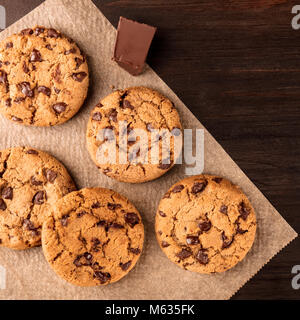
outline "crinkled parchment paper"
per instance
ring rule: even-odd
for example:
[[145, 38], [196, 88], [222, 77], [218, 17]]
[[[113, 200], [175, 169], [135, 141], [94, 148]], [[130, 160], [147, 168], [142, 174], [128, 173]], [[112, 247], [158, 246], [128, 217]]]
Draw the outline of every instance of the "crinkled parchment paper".
[[145, 85], [159, 90], [171, 99], [179, 111], [185, 128], [204, 128], [170, 88], [148, 67], [145, 73], [138, 77], [133, 77], [124, 71], [111, 61], [116, 32], [110, 23], [90, 0], [48, 0], [26, 16], [0, 34], [0, 40], [15, 32], [37, 24], [57, 28], [75, 40], [88, 55], [92, 81], [88, 99], [77, 116], [63, 125], [51, 128], [30, 128], [17, 125], [0, 116], [0, 149], [22, 145], [28, 145], [51, 153], [64, 163], [74, 178], [79, 188], [99, 186], [112, 188], [128, 197], [139, 209], [143, 217], [146, 228], [146, 239], [144, 251], [138, 264], [130, 274], [117, 283], [105, 287], [87, 288], [76, 287], [59, 278], [50, 268], [44, 258], [41, 247], [21, 252], [0, 248], [0, 264], [7, 269], [6, 290], [0, 290], [0, 299], [228, 299], [252, 277], [265, 264], [278, 252], [297, 236], [295, 232], [247, 177], [209, 133], [205, 129], [205, 172], [221, 175], [240, 185], [251, 201], [257, 213], [258, 225], [257, 236], [253, 247], [245, 259], [234, 268], [222, 274], [202, 275], [183, 270], [168, 260], [157, 244], [154, 232], [154, 217], [159, 200], [171, 185], [185, 176], [184, 166], [177, 166], [159, 180], [139, 185], [131, 185], [111, 180], [100, 173], [92, 162], [85, 146], [86, 127], [90, 112], [100, 98], [111, 92], [111, 84], [118, 88], [123, 88], [135, 85]]

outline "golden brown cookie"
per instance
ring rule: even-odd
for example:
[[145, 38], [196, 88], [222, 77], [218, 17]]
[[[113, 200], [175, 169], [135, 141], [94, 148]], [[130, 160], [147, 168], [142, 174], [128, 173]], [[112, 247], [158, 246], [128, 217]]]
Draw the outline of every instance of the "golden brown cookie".
[[58, 202], [51, 217], [43, 225], [42, 243], [45, 256], [50, 265], [59, 276], [71, 283], [80, 286], [93, 286], [104, 285], [118, 281], [126, 275], [136, 264], [142, 251], [144, 238], [144, 229], [141, 217], [138, 211], [126, 198], [111, 190], [98, 188], [93, 188], [71, 193]]
[[61, 198], [68, 193], [76, 189], [72, 180], [64, 166], [54, 158], [48, 154], [32, 148], [19, 147], [0, 151], [0, 245], [14, 249], [20, 250], [30, 248], [41, 244], [41, 231], [42, 225], [45, 219], [51, 212], [51, 207]]
[[85, 58], [76, 44], [56, 30], [39, 26], [32, 29], [27, 29], [9, 37], [0, 43], [0, 112], [15, 123], [33, 126], [52, 126], [64, 123], [75, 115], [82, 105], [87, 95], [89, 80], [88, 66]]
[[156, 234], [160, 246], [169, 259], [184, 269], [200, 273], [213, 273], [226, 271], [234, 266], [243, 259], [252, 246], [256, 231], [256, 218], [254, 210], [247, 198], [240, 188], [224, 178], [207, 175], [200, 175], [187, 178], [173, 185], [160, 202], [156, 216]]
[[[135, 87], [127, 89], [115, 91], [100, 101], [91, 114], [87, 130], [87, 146], [93, 160], [102, 172], [108, 176], [123, 182], [138, 183], [149, 181], [157, 178], [161, 176], [173, 167], [175, 158], [174, 141], [175, 137], [180, 135], [182, 128], [178, 112], [171, 101], [156, 91], [145, 87]], [[115, 163], [100, 161], [98, 155], [100, 150], [105, 150], [114, 138], [115, 135], [117, 149]], [[128, 139], [127, 147], [121, 147], [120, 138], [124, 129], [127, 131]], [[139, 137], [137, 131], [137, 137], [132, 136], [135, 129], [142, 129], [147, 141], [143, 144]], [[154, 149], [154, 145], [162, 147], [156, 157], [150, 152]], [[171, 141], [169, 145], [163, 146], [163, 139], [167, 139]], [[120, 162], [120, 154], [125, 154], [125, 162]], [[120, 122], [126, 122], [126, 126], [120, 128]], [[99, 139], [99, 132], [104, 132], [102, 139]], [[151, 140], [151, 134], [154, 135], [155, 139]], [[168, 152], [163, 153], [163, 150]]]

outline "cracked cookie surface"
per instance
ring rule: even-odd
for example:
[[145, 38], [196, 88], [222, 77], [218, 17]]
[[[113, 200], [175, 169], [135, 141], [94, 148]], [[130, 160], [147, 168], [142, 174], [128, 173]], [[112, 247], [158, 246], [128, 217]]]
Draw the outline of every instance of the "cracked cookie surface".
[[41, 233], [42, 225], [47, 216], [51, 213], [51, 207], [61, 198], [68, 193], [76, 189], [73, 181], [64, 167], [61, 163], [47, 153], [31, 148], [20, 147], [0, 151], [0, 246], [3, 246], [18, 250], [30, 248], [41, 244]]
[[[156, 91], [145, 87], [133, 87], [123, 90], [119, 90], [115, 91], [100, 101], [91, 114], [87, 130], [87, 146], [93, 160], [101, 171], [108, 176], [123, 182], [136, 183], [140, 183], [156, 179], [161, 176], [173, 167], [175, 158], [181, 148], [181, 132], [182, 128], [179, 115], [172, 102], [168, 99]], [[110, 136], [115, 135], [116, 154], [115, 163], [99, 161], [98, 152], [105, 149], [114, 138]], [[125, 147], [120, 147], [120, 138], [126, 129], [129, 141]], [[142, 129], [145, 134], [145, 139], [146, 143], [142, 143], [137, 131], [136, 136], [132, 135], [134, 129]], [[156, 156], [151, 152], [157, 144], [161, 149]], [[104, 133], [104, 138], [99, 140], [99, 133], [102, 129]], [[126, 121], [125, 128], [120, 127], [120, 121]], [[119, 161], [121, 155], [126, 157], [124, 162]], [[177, 153], [174, 147], [174, 143], [177, 137]], [[156, 135], [154, 140], [151, 141], [151, 133]], [[172, 141], [168, 144], [164, 144], [163, 141]], [[106, 134], [106, 130], [110, 130], [110, 134]]]
[[124, 277], [135, 265], [139, 258], [142, 251], [144, 238], [144, 228], [141, 217], [138, 211], [126, 198], [111, 190], [99, 188], [93, 188], [70, 193], [58, 202], [51, 217], [43, 224], [42, 243], [46, 259], [57, 274], [70, 283], [80, 286], [93, 286], [106, 285], [117, 281]]
[[56, 30], [39, 26], [32, 29], [26, 29], [3, 40], [0, 44], [0, 112], [9, 119], [16, 123], [31, 126], [52, 126], [64, 123], [75, 115], [82, 105], [87, 95], [89, 80], [88, 66], [85, 57], [75, 43]]
[[200, 273], [212, 273], [225, 271], [233, 267], [244, 258], [254, 242], [256, 231], [256, 218], [254, 210], [247, 198], [240, 188], [224, 178], [207, 175], [200, 175], [187, 178], [173, 185], [161, 201], [157, 210], [155, 227], [157, 239], [161, 248], [170, 260], [184, 269]]

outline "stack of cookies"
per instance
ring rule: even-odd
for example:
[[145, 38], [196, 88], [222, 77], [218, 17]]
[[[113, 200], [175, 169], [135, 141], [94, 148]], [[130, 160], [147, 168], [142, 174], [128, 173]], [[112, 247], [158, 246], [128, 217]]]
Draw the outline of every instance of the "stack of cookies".
[[[56, 273], [70, 283], [81, 286], [107, 285], [123, 278], [136, 264], [142, 252], [144, 239], [144, 228], [141, 215], [128, 199], [112, 190], [97, 188], [77, 190], [75, 184], [64, 166], [49, 154], [31, 147], [18, 147], [0, 151], [0, 245], [19, 251], [42, 245], [45, 258]], [[252, 246], [256, 231], [256, 217], [252, 206], [242, 190], [224, 178], [210, 175], [200, 175], [187, 178], [173, 185], [160, 202], [156, 215], [155, 230], [160, 247], [169, 259], [184, 269], [200, 273], [213, 273], [226, 271], [243, 259]], [[11, 121], [26, 126], [52, 126], [61, 124], [72, 118], [79, 110], [86, 99], [89, 85], [89, 71], [86, 57], [74, 42], [56, 30], [39, 26], [32, 29], [27, 29], [4, 40], [0, 45], [0, 112]], [[93, 160], [102, 173], [113, 179], [128, 183], [144, 183], [161, 177], [174, 166], [182, 147], [178, 142], [182, 140], [182, 127], [179, 115], [173, 103], [157, 91], [144, 87], [135, 87], [116, 91], [99, 101], [89, 117], [86, 136], [88, 150]]]

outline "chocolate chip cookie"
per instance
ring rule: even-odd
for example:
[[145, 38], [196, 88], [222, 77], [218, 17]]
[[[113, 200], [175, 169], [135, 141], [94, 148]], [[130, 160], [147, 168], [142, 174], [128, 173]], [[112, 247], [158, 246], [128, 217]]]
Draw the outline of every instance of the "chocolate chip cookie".
[[75, 115], [82, 105], [87, 95], [89, 80], [88, 66], [85, 57], [75, 43], [56, 30], [38, 26], [32, 29], [26, 29], [17, 34], [11, 36], [0, 43], [0, 112], [15, 123], [32, 126], [52, 126], [64, 123]]
[[[88, 125], [87, 134], [87, 146], [93, 160], [102, 172], [108, 176], [123, 182], [138, 183], [149, 181], [157, 178], [161, 176], [174, 166], [174, 162], [180, 153], [182, 145], [181, 136], [181, 132], [182, 128], [179, 115], [172, 102], [168, 99], [156, 91], [145, 87], [133, 87], [123, 90], [119, 90], [115, 91], [103, 99], [95, 108], [92, 112]], [[108, 161], [103, 157], [99, 156], [103, 153], [111, 156], [112, 161]], [[114, 146], [116, 146], [116, 152], [112, 151]], [[152, 152], [159, 149], [157, 153]]]
[[141, 217], [138, 211], [126, 198], [111, 190], [98, 188], [93, 188], [70, 193], [58, 202], [52, 216], [47, 219], [43, 226], [42, 241], [43, 249], [46, 259], [57, 274], [70, 283], [80, 286], [91, 286], [106, 285], [120, 280], [135, 266], [142, 251], [144, 236], [144, 229]]
[[169, 259], [184, 269], [200, 273], [212, 273], [225, 271], [233, 267], [244, 258], [254, 242], [256, 231], [256, 218], [254, 210], [249, 201], [240, 188], [224, 178], [207, 175], [201, 175], [187, 178], [173, 185], [160, 202], [156, 216], [156, 234], [160, 246]]
[[19, 250], [30, 248], [41, 244], [41, 232], [42, 224], [47, 216], [50, 214], [51, 207], [61, 198], [68, 193], [75, 190], [75, 186], [67, 171], [61, 163], [48, 154], [32, 148], [19, 147], [0, 151], [0, 246], [3, 246]]

